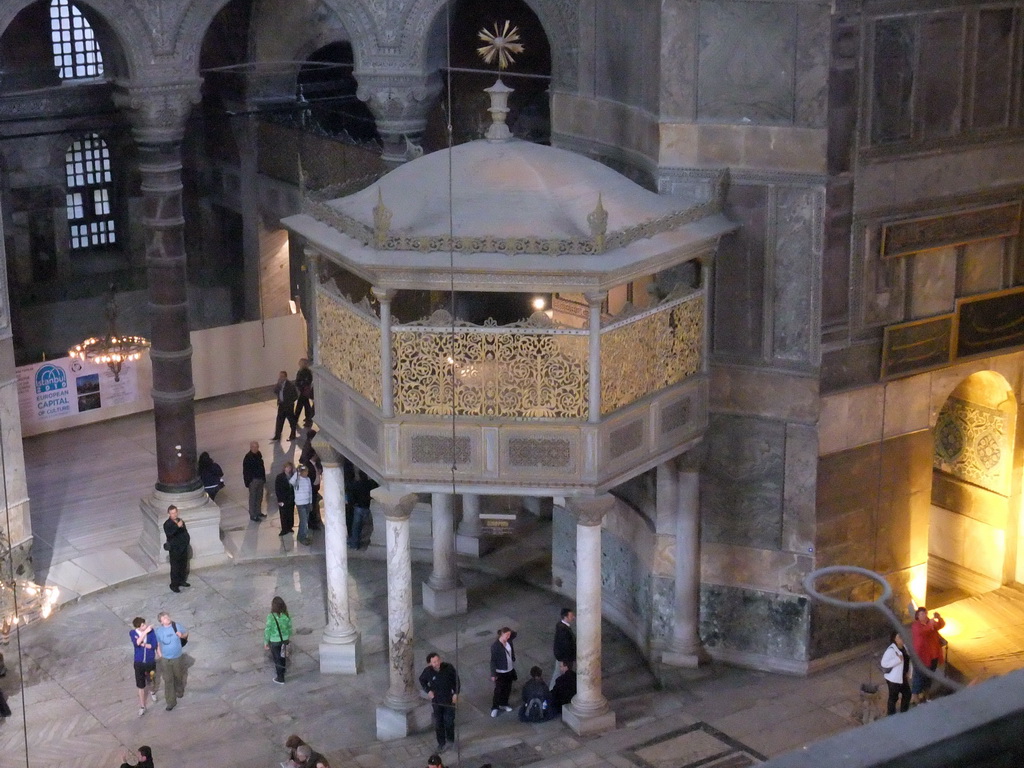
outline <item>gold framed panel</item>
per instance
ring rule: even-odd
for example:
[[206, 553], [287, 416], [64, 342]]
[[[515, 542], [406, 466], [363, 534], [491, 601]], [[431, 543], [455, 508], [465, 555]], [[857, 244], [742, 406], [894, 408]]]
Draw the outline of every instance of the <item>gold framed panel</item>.
[[880, 379], [894, 378], [949, 364], [952, 359], [955, 312], [944, 315], [888, 326], [884, 330]]
[[883, 258], [896, 258], [915, 253], [960, 245], [981, 240], [1015, 236], [1020, 233], [1021, 201], [996, 205], [955, 213], [894, 222], [881, 225], [880, 253]]
[[1024, 285], [1013, 288], [981, 295], [958, 299], [956, 305], [956, 319], [953, 348], [955, 359], [990, 353], [1024, 345]]

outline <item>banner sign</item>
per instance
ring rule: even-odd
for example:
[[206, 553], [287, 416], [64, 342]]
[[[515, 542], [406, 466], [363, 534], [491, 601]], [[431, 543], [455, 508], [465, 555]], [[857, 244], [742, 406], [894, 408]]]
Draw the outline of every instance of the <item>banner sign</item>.
[[16, 368], [19, 406], [23, 430], [27, 432], [37, 425], [97, 409], [134, 402], [139, 398], [135, 365], [125, 363], [120, 373], [119, 381], [115, 381], [113, 373], [106, 364], [95, 364], [68, 357]]

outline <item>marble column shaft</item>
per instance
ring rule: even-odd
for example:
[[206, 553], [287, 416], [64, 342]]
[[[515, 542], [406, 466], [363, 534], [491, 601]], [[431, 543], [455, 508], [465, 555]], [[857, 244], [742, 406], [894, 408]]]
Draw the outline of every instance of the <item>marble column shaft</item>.
[[344, 474], [338, 461], [328, 461], [322, 448], [316, 448], [323, 462], [323, 478], [322, 489], [325, 511], [325, 553], [327, 580], [327, 623], [324, 633], [324, 642], [351, 643], [358, 635], [351, 620], [348, 584], [348, 563], [344, 498]]
[[676, 524], [675, 591], [674, 609], [673, 650], [682, 654], [698, 656], [702, 651], [699, 633], [700, 573], [699, 488], [699, 472], [680, 468], [678, 472], [678, 488]]
[[596, 717], [610, 711], [602, 690], [601, 661], [602, 572], [601, 553], [602, 519], [615, 503], [614, 498], [606, 494], [593, 499], [570, 499], [567, 506], [577, 519], [577, 549], [576, 553], [577, 583], [576, 613], [577, 617], [577, 693], [570, 706], [574, 714], [583, 719]]
[[588, 303], [588, 339], [589, 343], [588, 352], [588, 423], [599, 423], [601, 419], [601, 377], [600, 354], [600, 329], [601, 307], [607, 294], [601, 293], [586, 293], [585, 297]]
[[396, 290], [374, 286], [372, 292], [379, 302], [380, 310], [380, 332], [381, 344], [380, 351], [382, 404], [381, 409], [383, 418], [390, 418], [394, 416], [394, 382], [391, 325], [391, 302], [396, 292]]
[[481, 531], [481, 522], [480, 518], [481, 502], [481, 497], [477, 494], [462, 494], [462, 518], [458, 527], [458, 535], [476, 537], [480, 535]]
[[434, 589], [447, 590], [455, 588], [458, 584], [454, 540], [454, 498], [452, 494], [434, 492], [431, 496], [433, 565], [429, 583]]
[[386, 524], [386, 553], [388, 590], [388, 639], [389, 687], [384, 699], [385, 706], [396, 711], [409, 711], [419, 703], [414, 672], [414, 646], [413, 607], [410, 528], [410, 517], [416, 502], [415, 494], [402, 495], [383, 488], [377, 488], [372, 491], [373, 498], [383, 507]]

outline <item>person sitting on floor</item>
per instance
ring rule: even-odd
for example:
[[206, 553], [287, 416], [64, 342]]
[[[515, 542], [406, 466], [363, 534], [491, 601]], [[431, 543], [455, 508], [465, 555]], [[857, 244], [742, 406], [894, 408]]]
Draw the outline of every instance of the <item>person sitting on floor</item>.
[[522, 689], [522, 703], [519, 710], [519, 720], [523, 722], [543, 722], [552, 718], [553, 714], [550, 701], [550, 693], [546, 684], [543, 679], [543, 674], [540, 666], [533, 666], [530, 671], [530, 680], [525, 683]]

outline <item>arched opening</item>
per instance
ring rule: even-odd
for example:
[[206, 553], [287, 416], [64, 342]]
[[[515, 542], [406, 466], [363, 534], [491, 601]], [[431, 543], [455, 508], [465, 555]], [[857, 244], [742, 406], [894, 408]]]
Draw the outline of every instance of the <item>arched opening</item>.
[[131, 187], [134, 147], [122, 115], [113, 102], [111, 78], [125, 72], [125, 55], [116, 35], [100, 14], [71, 0], [40, 0], [17, 13], [0, 38], [0, 65], [4, 73], [0, 88], [3, 98], [16, 106], [4, 127], [4, 141], [0, 143], [0, 167], [4, 167], [5, 231], [16, 364], [21, 365], [63, 355], [69, 346], [96, 332], [106, 292], [113, 284], [119, 293], [122, 324], [144, 333], [147, 329], [140, 289], [144, 283], [139, 219], [130, 215], [135, 201]]
[[[493, 30], [496, 23], [503, 27], [506, 20], [518, 30], [524, 50], [515, 56], [515, 62], [501, 74], [503, 82], [514, 89], [509, 101], [508, 124], [514, 135], [525, 140], [546, 144], [550, 142], [550, 111], [549, 88], [551, 72], [551, 49], [547, 34], [536, 14], [523, 0], [458, 0], [452, 6], [449, 29], [445, 30], [445, 13], [435, 22], [433, 38], [432, 50], [444, 51], [451, 41], [451, 68], [435, 108], [430, 114], [423, 142], [426, 152], [447, 147], [446, 123], [449, 100], [449, 80], [453, 141], [457, 144], [481, 138], [490, 121], [487, 111], [488, 99], [483, 89], [492, 86], [498, 73], [497, 65], [483, 64], [476, 50], [482, 44], [477, 34], [483, 29]], [[438, 63], [443, 72], [448, 63], [443, 61]], [[484, 70], [477, 73], [462, 70]]]
[[934, 453], [929, 528], [928, 605], [941, 605], [971, 595], [987, 592], [1016, 579], [1016, 537], [1019, 526], [1019, 511], [1011, 508], [1017, 416], [1017, 407], [1013, 391], [1003, 376], [990, 370], [972, 374], [956, 387], [940, 409], [934, 431]]

